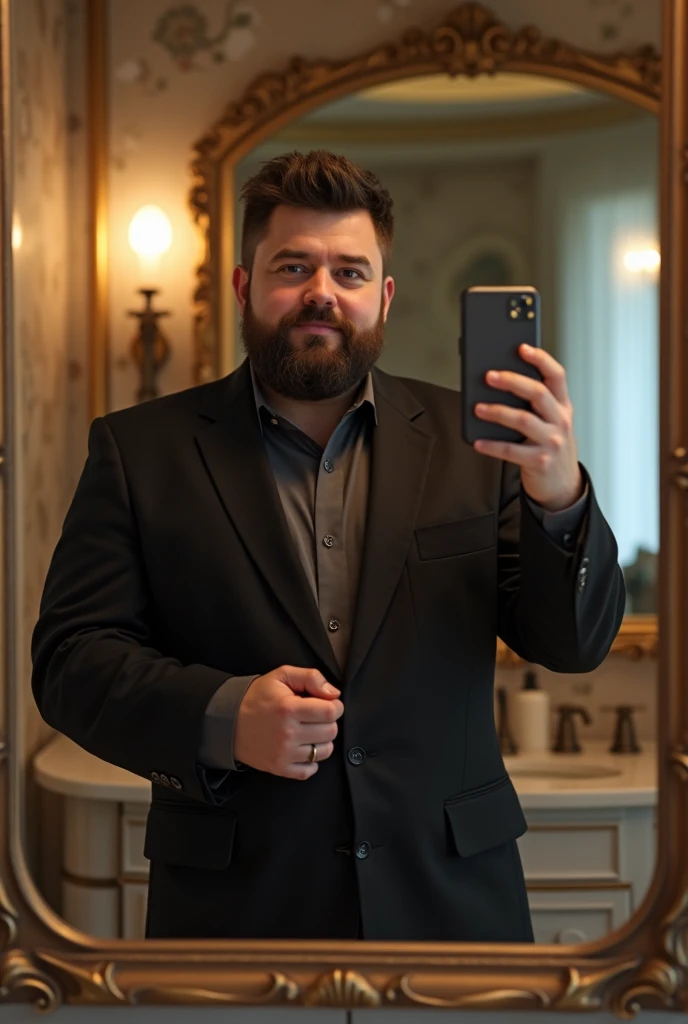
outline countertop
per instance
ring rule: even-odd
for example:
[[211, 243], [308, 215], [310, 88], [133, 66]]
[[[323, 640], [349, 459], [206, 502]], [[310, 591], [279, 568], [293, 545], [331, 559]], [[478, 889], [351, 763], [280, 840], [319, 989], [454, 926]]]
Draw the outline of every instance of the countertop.
[[[583, 751], [578, 754], [556, 754], [549, 752], [539, 755], [517, 755], [504, 758], [505, 767], [510, 774], [524, 809], [552, 809], [622, 807], [639, 807], [656, 805], [657, 799], [657, 749], [655, 743], [641, 742], [642, 752], [637, 754], [610, 754], [608, 741], [582, 740]], [[569, 766], [598, 766], [616, 774], [593, 778], [562, 778]], [[546, 772], [550, 768], [562, 773], [558, 778], [539, 774], [540, 767]], [[538, 774], [520, 776], [519, 771], [533, 766]]]
[[[570, 755], [546, 753], [542, 755], [518, 755], [504, 759], [524, 809], [553, 809], [652, 806], [657, 801], [657, 778], [656, 747], [655, 743], [644, 743], [641, 754], [615, 755], [608, 753], [608, 743], [586, 739], [582, 754]], [[33, 762], [36, 781], [45, 789], [70, 797], [123, 802], [150, 802], [151, 782], [104, 761], [85, 751], [65, 736], [59, 734], [36, 755]], [[548, 769], [550, 765], [556, 770], [565, 771], [568, 765], [598, 765], [619, 774], [600, 778], [579, 779], [541, 776], [519, 776], [519, 769], [531, 767]]]

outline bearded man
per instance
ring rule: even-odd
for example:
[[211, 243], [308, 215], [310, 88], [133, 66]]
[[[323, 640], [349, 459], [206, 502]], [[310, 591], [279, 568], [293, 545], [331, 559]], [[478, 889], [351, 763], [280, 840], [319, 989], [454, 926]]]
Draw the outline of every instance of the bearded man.
[[604, 660], [623, 618], [624, 589], [615, 540], [597, 504], [591, 482], [578, 457], [564, 369], [544, 350], [521, 350], [543, 379], [505, 372], [490, 384], [530, 400], [530, 412], [493, 402], [476, 410], [482, 418], [521, 430], [526, 443], [464, 442], [460, 438], [461, 395], [455, 390], [387, 374], [376, 367], [395, 286], [389, 268], [393, 231], [392, 198], [376, 177], [341, 156], [321, 151], [273, 158], [245, 185], [241, 264], [232, 274], [247, 359], [223, 379], [99, 418], [90, 427], [89, 454], [50, 567], [33, 642], [35, 699], [45, 720], [89, 751], [153, 782], [144, 852], [151, 862], [146, 934], [151, 937], [533, 941], [517, 839], [527, 826], [501, 755], [492, 712], [497, 636], [523, 658], [558, 672], [589, 672]]

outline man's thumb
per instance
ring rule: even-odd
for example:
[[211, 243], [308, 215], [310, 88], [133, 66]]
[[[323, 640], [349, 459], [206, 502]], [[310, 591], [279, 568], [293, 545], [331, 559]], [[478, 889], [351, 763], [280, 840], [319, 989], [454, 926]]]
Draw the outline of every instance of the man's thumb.
[[321, 673], [316, 670], [312, 670], [308, 669], [297, 672], [293, 672], [288, 673], [288, 683], [295, 692], [304, 691], [312, 696], [321, 697], [336, 697], [340, 695], [340, 690], [333, 686], [325, 680]]

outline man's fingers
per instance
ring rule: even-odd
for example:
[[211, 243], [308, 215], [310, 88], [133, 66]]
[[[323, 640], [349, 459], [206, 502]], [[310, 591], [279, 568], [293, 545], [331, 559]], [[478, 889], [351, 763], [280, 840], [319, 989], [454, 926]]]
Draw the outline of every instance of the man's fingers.
[[543, 377], [546, 385], [560, 404], [568, 404], [569, 398], [565, 369], [551, 354], [540, 348], [529, 346], [524, 344], [519, 347], [519, 355], [527, 362], [535, 366]]
[[294, 710], [298, 721], [302, 723], [327, 723], [336, 721], [342, 716], [344, 709], [343, 703], [337, 698], [330, 701], [324, 701], [318, 698], [304, 697], [299, 700]]
[[298, 763], [294, 763], [290, 765], [281, 773], [283, 777], [297, 780], [304, 781], [312, 777], [318, 770], [319, 766], [317, 762], [312, 764]]
[[330, 684], [317, 669], [307, 669], [286, 665], [277, 670], [278, 678], [288, 686], [296, 693], [307, 692], [314, 696], [330, 699], [337, 697], [340, 693], [339, 689]]
[[533, 409], [547, 422], [558, 424], [562, 419], [562, 408], [553, 392], [543, 383], [510, 371], [489, 371], [486, 377], [486, 382], [494, 389], [511, 393], [528, 401]]
[[[332, 755], [334, 746], [331, 741], [326, 743], [316, 743], [316, 759], [315, 763], [321, 762], [327, 759]], [[305, 763], [308, 762], [312, 752], [312, 743], [307, 743], [296, 748], [295, 760], [297, 764], [301, 762]]]
[[557, 431], [556, 427], [530, 412], [499, 404], [491, 404], [478, 403], [475, 410], [477, 415], [485, 421], [494, 422], [518, 431], [535, 444], [544, 445], [552, 443], [553, 438]]
[[336, 737], [338, 733], [338, 727], [336, 723], [313, 724], [309, 723], [301, 723], [294, 731], [293, 741], [298, 745], [323, 744], [331, 743]]

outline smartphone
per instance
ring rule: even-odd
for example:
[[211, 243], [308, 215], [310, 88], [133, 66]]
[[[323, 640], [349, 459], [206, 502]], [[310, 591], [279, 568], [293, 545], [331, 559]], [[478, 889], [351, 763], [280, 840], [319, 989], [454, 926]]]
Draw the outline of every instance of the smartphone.
[[540, 295], [533, 286], [474, 286], [463, 290], [461, 294], [461, 334], [459, 344], [461, 369], [462, 413], [462, 437], [468, 444], [480, 439], [521, 442], [526, 439], [520, 432], [479, 418], [474, 413], [475, 405], [480, 402], [505, 404], [517, 408], [530, 408], [530, 402], [509, 392], [490, 387], [484, 378], [489, 370], [508, 370], [542, 381], [539, 371], [520, 357], [517, 347], [524, 343], [540, 348]]

